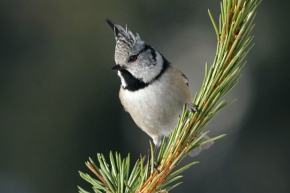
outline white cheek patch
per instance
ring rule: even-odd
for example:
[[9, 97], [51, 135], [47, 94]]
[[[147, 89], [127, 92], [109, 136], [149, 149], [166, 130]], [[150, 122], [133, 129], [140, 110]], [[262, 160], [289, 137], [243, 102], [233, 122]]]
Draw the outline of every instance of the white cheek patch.
[[162, 57], [160, 53], [158, 52], [156, 52], [156, 59], [155, 66], [156, 66], [159, 68], [160, 72], [163, 66], [163, 62], [164, 62]]
[[126, 88], [127, 86], [127, 85], [124, 78], [119, 70], [118, 71], [118, 76], [120, 77], [122, 86], [124, 87], [122, 88]]
[[149, 65], [151, 66], [145, 67], [148, 68], [153, 68], [155, 66], [155, 62], [154, 64]]

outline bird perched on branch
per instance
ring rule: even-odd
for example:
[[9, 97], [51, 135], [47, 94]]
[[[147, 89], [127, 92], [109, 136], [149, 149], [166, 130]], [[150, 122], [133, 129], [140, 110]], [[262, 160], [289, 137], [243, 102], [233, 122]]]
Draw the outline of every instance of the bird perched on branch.
[[116, 65], [111, 69], [117, 71], [121, 81], [121, 86], [119, 96], [122, 104], [127, 112], [129, 112], [135, 123], [152, 138], [156, 149], [160, 146], [163, 136], [168, 136], [177, 124], [178, 117], [182, 112], [183, 106], [186, 105], [187, 109], [193, 112], [197, 112], [197, 106], [192, 103], [193, 98], [190, 90], [188, 86], [188, 80], [183, 73], [171, 65], [163, 55], [154, 48], [142, 41], [138, 34], [134, 35], [130, 30], [124, 28], [119, 25], [115, 24], [110, 20], [106, 20], [114, 32], [116, 42], [115, 53], [115, 59]]

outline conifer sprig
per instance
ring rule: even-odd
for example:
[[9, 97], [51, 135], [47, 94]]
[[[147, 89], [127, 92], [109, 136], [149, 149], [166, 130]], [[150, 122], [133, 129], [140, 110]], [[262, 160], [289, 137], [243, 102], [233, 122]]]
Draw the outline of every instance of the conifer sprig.
[[[144, 155], [138, 159], [130, 173], [130, 158], [129, 154], [124, 160], [117, 152], [114, 157], [111, 151], [110, 156], [110, 160], [108, 163], [102, 154], [98, 154], [98, 165], [91, 159], [85, 163], [98, 179], [93, 178], [88, 174], [80, 173], [81, 177], [91, 184], [95, 193], [99, 193], [103, 192], [110, 193], [148, 193], [161, 192], [166, 193], [182, 183], [177, 181], [182, 177], [180, 174], [191, 166], [199, 162], [193, 162], [173, 172], [172, 171], [189, 152], [226, 135], [221, 135], [204, 141], [205, 136], [208, 132], [202, 132], [209, 121], [222, 109], [236, 100], [227, 102], [221, 99], [236, 85], [241, 75], [240, 72], [246, 62], [241, 63], [252, 47], [253, 36], [249, 35], [254, 26], [253, 21], [256, 15], [255, 10], [262, 0], [251, 0], [247, 1], [241, 0], [223, 0], [221, 4], [221, 14], [219, 18], [219, 25], [216, 24], [210, 11], [208, 11], [211, 20], [217, 37], [217, 48], [215, 57], [213, 63], [209, 69], [207, 62], [205, 66], [205, 76], [200, 90], [194, 97], [193, 104], [198, 105], [199, 112], [194, 113], [190, 112], [185, 108], [175, 128], [167, 139], [163, 139], [157, 158], [155, 160], [152, 143], [150, 141], [150, 158], [146, 160]], [[84, 193], [88, 192], [79, 187], [79, 192]], [[154, 161], [157, 160], [157, 165]]]

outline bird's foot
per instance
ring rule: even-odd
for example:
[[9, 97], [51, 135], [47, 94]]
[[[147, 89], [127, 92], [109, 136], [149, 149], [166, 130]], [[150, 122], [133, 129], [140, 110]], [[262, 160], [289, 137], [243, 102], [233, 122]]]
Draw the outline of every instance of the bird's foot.
[[157, 166], [158, 166], [156, 161], [154, 161], [154, 168], [153, 168], [156, 173], [159, 174], [160, 173], [158, 169], [157, 170]]
[[198, 112], [198, 105], [197, 105], [190, 103], [186, 103], [186, 107], [189, 111], [194, 112]]
[[[156, 150], [154, 150], [154, 155], [152, 156], [154, 156], [152, 159], [150, 151], [148, 151], [148, 165], [151, 161], [149, 160], [154, 159], [153, 161], [154, 162], [153, 166], [153, 170], [157, 173], [159, 174], [160, 173], [157, 168], [158, 166], [157, 161], [155, 159], [156, 159], [155, 156], [156, 152], [155, 154]], [[150, 163], [149, 168], [151, 168], [151, 164]], [[149, 170], [150, 172], [150, 169]]]

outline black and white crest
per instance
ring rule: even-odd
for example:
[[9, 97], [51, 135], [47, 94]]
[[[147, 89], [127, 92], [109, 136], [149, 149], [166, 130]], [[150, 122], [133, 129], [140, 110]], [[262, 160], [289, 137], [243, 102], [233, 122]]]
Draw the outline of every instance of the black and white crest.
[[137, 55], [140, 50], [144, 49], [145, 45], [144, 40], [143, 42], [138, 34], [136, 34], [136, 36], [129, 30], [127, 28], [125, 29], [119, 25], [115, 24], [110, 20], [107, 19], [106, 21], [111, 27], [114, 31], [116, 41], [115, 54], [115, 58], [116, 62], [119, 61], [121, 61], [127, 59], [128, 56], [133, 55]]

